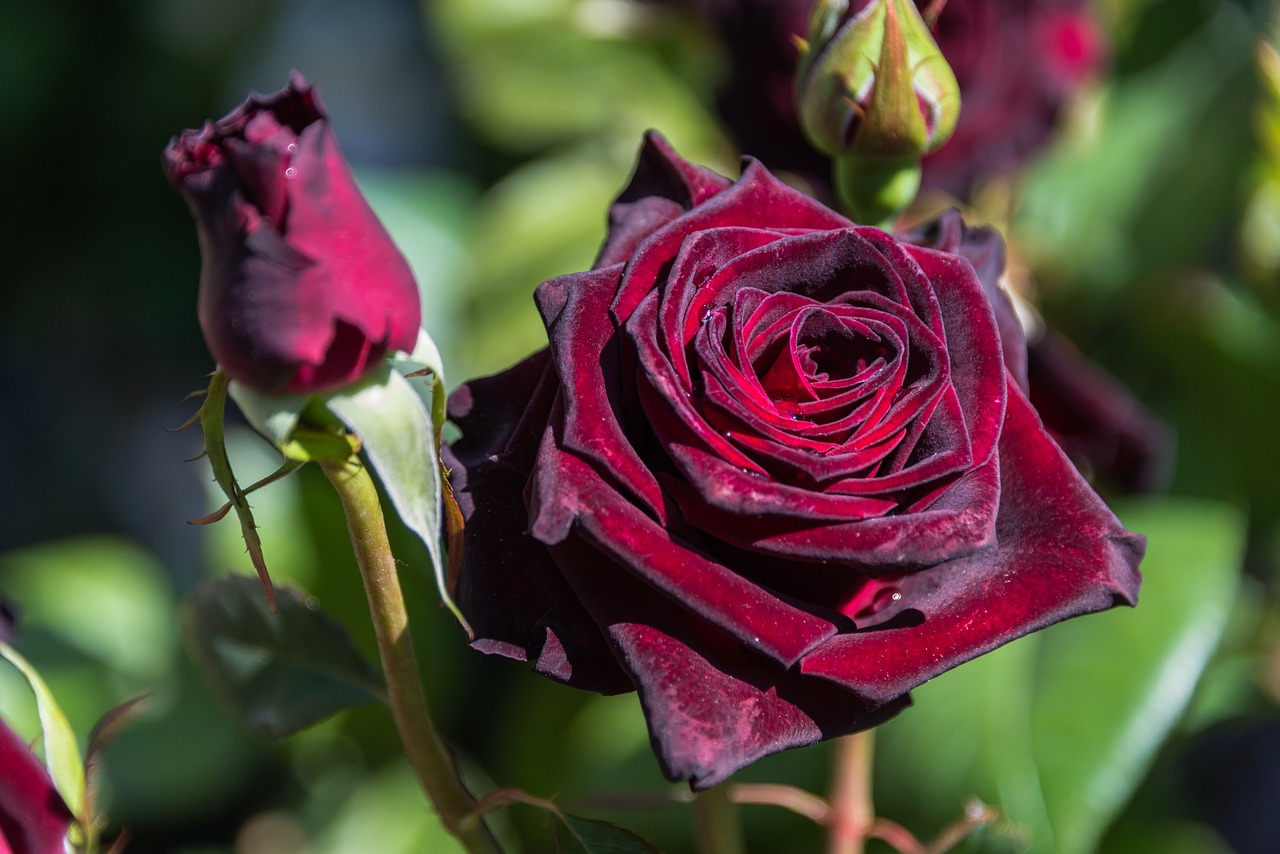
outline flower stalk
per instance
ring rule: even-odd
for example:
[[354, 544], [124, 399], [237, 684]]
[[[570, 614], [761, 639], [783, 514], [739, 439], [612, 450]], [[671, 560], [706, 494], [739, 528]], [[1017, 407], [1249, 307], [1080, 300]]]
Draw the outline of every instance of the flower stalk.
[[745, 848], [737, 806], [731, 799], [731, 786], [727, 782], [698, 793], [693, 802], [696, 849], [700, 854], [744, 854]]
[[473, 854], [490, 854], [501, 851], [485, 826], [474, 816], [476, 801], [460, 782], [456, 768], [433, 722], [419, 675], [405, 604], [378, 494], [369, 473], [356, 452], [344, 459], [320, 459], [319, 464], [339, 496], [368, 600], [393, 716], [412, 768], [447, 829]]
[[872, 774], [874, 754], [874, 728], [840, 738], [835, 744], [835, 762], [830, 799], [830, 812], [827, 819], [828, 837], [827, 854], [862, 854], [870, 830], [874, 821], [874, 811], [872, 789]]

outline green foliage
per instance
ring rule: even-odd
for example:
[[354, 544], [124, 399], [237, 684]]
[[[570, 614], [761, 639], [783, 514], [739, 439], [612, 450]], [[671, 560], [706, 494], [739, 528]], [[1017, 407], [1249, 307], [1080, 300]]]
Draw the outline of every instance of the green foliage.
[[657, 854], [657, 849], [630, 831], [608, 822], [587, 819], [566, 814], [562, 824], [557, 825], [555, 835], [558, 854]]
[[380, 699], [384, 695], [374, 670], [351, 644], [342, 629], [322, 614], [314, 603], [292, 588], [280, 587], [275, 614], [268, 609], [259, 587], [245, 576], [230, 576], [203, 584], [185, 600], [181, 608], [183, 636], [194, 660], [199, 664], [209, 684], [230, 712], [248, 728], [279, 738], [312, 725], [342, 710]]

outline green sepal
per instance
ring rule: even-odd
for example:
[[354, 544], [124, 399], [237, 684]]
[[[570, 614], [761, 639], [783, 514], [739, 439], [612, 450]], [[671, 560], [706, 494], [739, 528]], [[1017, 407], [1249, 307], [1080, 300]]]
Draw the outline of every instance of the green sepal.
[[71, 829], [72, 841], [77, 847], [89, 848], [94, 842], [96, 827], [90, 815], [86, 794], [86, 774], [76, 736], [67, 718], [43, 679], [31, 664], [8, 644], [0, 641], [0, 656], [7, 660], [22, 674], [34, 693], [44, 741], [45, 764], [56, 789], [76, 820]]
[[[426, 544], [441, 600], [470, 635], [470, 628], [449, 594], [442, 539], [443, 488], [437, 437], [438, 427], [426, 405], [407, 379], [385, 363], [360, 382], [329, 397], [325, 407], [360, 438], [364, 452], [377, 474], [387, 495], [402, 520]], [[432, 410], [436, 409], [435, 400], [444, 396], [433, 392]]]

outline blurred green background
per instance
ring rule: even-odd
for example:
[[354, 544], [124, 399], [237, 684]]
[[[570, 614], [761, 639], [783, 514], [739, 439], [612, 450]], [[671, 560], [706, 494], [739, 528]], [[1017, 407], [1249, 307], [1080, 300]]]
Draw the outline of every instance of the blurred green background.
[[[231, 110], [249, 89], [276, 90], [296, 67], [318, 86], [358, 179], [420, 276], [427, 326], [442, 348], [451, 384], [508, 366], [546, 341], [529, 295], [544, 278], [589, 267], [604, 231], [606, 205], [627, 180], [642, 131], [659, 127], [685, 157], [735, 175], [738, 159], [711, 106], [726, 63], [708, 27], [681, 4], [590, 0], [280, 0], [128, 0], [121, 2], [0, 5], [0, 162], [6, 166], [0, 285], [0, 593], [22, 615], [19, 648], [42, 672], [82, 737], [105, 710], [143, 691], [153, 694], [146, 711], [106, 752], [99, 775], [112, 829], [129, 828], [132, 853], [452, 851], [412, 784], [385, 708], [368, 704], [280, 742], [244, 731], [201, 681], [180, 644], [178, 603], [204, 579], [250, 569], [234, 524], [187, 526], [218, 504], [195, 432], [166, 433], [194, 411], [183, 399], [211, 368], [194, 315], [199, 256], [189, 213], [161, 176], [158, 155], [171, 135]], [[1255, 45], [1269, 33], [1269, 3], [1210, 0], [1107, 0], [1098, 9], [1112, 43], [1108, 74], [1073, 105], [1061, 139], [1033, 166], [1015, 193], [979, 198], [977, 216], [1005, 228], [1014, 258], [1034, 276], [1042, 313], [1176, 427], [1179, 448], [1169, 498], [1120, 504], [1125, 522], [1152, 538], [1142, 607], [1058, 627], [948, 674], [916, 693], [916, 706], [883, 730], [876, 783], [881, 812], [927, 837], [959, 814], [970, 794], [1001, 806], [1008, 818], [968, 841], [966, 851], [1043, 851], [1196, 852], [1280, 851], [1280, 607], [1280, 441], [1280, 97], [1259, 73]], [[429, 690], [443, 726], [485, 789], [490, 779], [635, 828], [666, 852], [690, 851], [690, 811], [653, 761], [635, 698], [583, 695], [472, 651], [435, 600], [424, 552], [407, 532], [395, 531]], [[306, 471], [259, 494], [254, 504], [273, 576], [303, 589], [375, 660], [367, 613], [336, 502], [317, 473]], [[743, 809], [753, 852], [818, 850], [820, 835], [802, 819], [773, 807]], [[830, 751], [824, 745], [768, 758], [738, 776], [824, 790]], [[0, 714], [24, 735], [38, 731], [31, 695], [14, 671], [0, 664]], [[274, 469], [273, 452], [241, 425], [229, 437], [242, 483]], [[547, 818], [523, 806], [503, 814], [531, 852], [554, 850]], [[673, 806], [629, 813], [605, 793], [662, 793]]]

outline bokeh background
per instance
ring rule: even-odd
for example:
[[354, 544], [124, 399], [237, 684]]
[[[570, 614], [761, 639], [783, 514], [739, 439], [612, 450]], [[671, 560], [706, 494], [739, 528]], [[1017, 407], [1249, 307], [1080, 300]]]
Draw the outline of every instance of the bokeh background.
[[[451, 384], [510, 365], [546, 341], [529, 296], [541, 280], [591, 265], [610, 198], [625, 184], [642, 131], [659, 127], [685, 157], [736, 175], [738, 154], [714, 114], [727, 59], [711, 28], [686, 4], [590, 0], [223, 0], [131, 0], [0, 5], [0, 148], [5, 200], [0, 245], [0, 594], [20, 618], [19, 649], [40, 669], [82, 736], [109, 707], [149, 691], [147, 710], [105, 751], [98, 778], [112, 829], [129, 828], [132, 853], [452, 851], [413, 785], [385, 708], [363, 706], [280, 742], [245, 730], [205, 686], [182, 646], [179, 602], [207, 578], [251, 570], [233, 522], [199, 529], [185, 523], [218, 505], [195, 432], [166, 433], [194, 411], [183, 399], [212, 370], [194, 317], [199, 255], [189, 213], [161, 176], [158, 155], [171, 134], [227, 112], [251, 89], [275, 91], [296, 67], [318, 86], [357, 178], [420, 275], [427, 326], [443, 350]], [[973, 218], [999, 225], [1043, 315], [1172, 425], [1178, 440], [1166, 497], [1119, 502], [1125, 522], [1152, 538], [1143, 606], [1048, 631], [934, 681], [881, 737], [876, 785], [881, 812], [927, 837], [960, 813], [969, 794], [1001, 806], [1009, 818], [968, 841], [966, 851], [1036, 850], [1131, 852], [1276, 852], [1280, 841], [1280, 465], [1280, 96], [1259, 71], [1256, 44], [1270, 38], [1273, 8], [1261, 0], [1106, 0], [1095, 7], [1111, 45], [1105, 73], [1068, 106], [1059, 138], [1017, 182], [991, 182], [975, 195]], [[428, 687], [444, 728], [484, 789], [492, 779], [634, 828], [667, 852], [689, 851], [690, 810], [656, 769], [634, 697], [599, 698], [548, 683], [516, 664], [475, 654], [435, 601], [424, 552], [405, 531], [395, 531]], [[337, 505], [318, 474], [306, 470], [255, 499], [267, 559], [277, 580], [303, 588], [375, 660], [364, 602]], [[779, 808], [744, 809], [752, 851], [816, 851], [817, 831]], [[830, 753], [824, 745], [765, 759], [739, 776], [824, 790]], [[23, 734], [39, 731], [30, 692], [12, 669], [0, 664], [0, 714]], [[243, 483], [274, 468], [273, 451], [237, 422], [228, 440]], [[531, 851], [555, 850], [545, 815], [518, 806], [503, 815]], [[659, 795], [669, 806], [633, 812], [609, 793]]]

